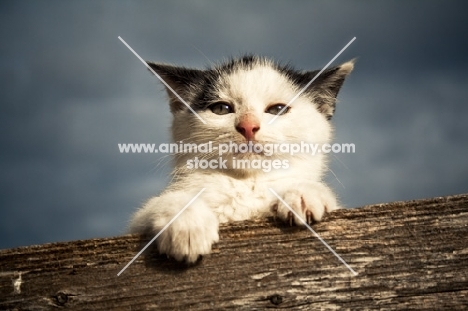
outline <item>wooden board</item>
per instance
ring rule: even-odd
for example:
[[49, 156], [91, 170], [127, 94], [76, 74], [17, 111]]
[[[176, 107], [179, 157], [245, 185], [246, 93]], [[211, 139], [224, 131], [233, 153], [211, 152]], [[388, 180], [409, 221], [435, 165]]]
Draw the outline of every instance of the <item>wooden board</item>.
[[326, 217], [323, 222], [313, 225], [314, 230], [359, 274], [354, 276], [310, 231], [276, 222], [270, 219], [237, 223], [221, 227], [220, 242], [213, 249], [213, 253], [194, 266], [188, 267], [158, 255], [154, 248], [150, 248], [119, 276], [117, 274], [149, 240], [135, 236], [131, 236], [47, 244], [0, 251], [0, 310], [171, 310], [203, 310], [232, 309], [236, 310], [283, 309], [297, 310], [372, 309], [388, 310], [399, 309], [465, 310], [468, 304], [468, 194], [406, 202], [397, 202], [336, 211]]

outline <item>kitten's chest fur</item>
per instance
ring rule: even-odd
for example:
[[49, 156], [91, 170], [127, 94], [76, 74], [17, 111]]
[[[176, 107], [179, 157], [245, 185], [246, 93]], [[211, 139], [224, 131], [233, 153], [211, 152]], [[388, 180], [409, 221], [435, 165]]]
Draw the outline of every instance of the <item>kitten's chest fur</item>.
[[196, 188], [202, 185], [205, 190], [204, 196], [208, 198], [207, 203], [212, 210], [216, 213], [217, 217], [221, 223], [233, 221], [239, 221], [265, 217], [271, 215], [271, 209], [273, 205], [277, 204], [277, 199], [272, 193], [270, 188], [280, 193], [297, 183], [314, 182], [317, 178], [317, 174], [315, 174], [318, 170], [306, 165], [302, 167], [293, 167], [280, 172], [276, 171], [265, 174], [248, 175], [241, 177], [223, 172], [214, 171], [192, 172], [182, 176], [168, 188], [168, 191], [181, 191]]

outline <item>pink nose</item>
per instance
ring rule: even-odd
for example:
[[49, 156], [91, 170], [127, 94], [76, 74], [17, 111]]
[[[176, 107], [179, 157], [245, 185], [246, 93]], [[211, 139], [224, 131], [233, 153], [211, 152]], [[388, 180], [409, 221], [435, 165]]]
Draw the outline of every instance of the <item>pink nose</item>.
[[236, 127], [236, 130], [245, 137], [248, 141], [252, 141], [254, 138], [255, 134], [260, 128], [259, 123], [254, 120], [251, 118], [245, 118], [238, 123]]

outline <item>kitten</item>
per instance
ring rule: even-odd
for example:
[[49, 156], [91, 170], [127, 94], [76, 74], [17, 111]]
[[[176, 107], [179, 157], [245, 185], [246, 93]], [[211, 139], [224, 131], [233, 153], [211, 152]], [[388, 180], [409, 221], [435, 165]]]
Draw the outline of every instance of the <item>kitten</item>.
[[[174, 157], [175, 167], [171, 184], [158, 196], [150, 199], [133, 215], [130, 226], [131, 232], [156, 234], [203, 188], [207, 188], [156, 240], [159, 251], [173, 257], [178, 261], [195, 262], [200, 256], [211, 252], [212, 244], [219, 240], [218, 232], [219, 224], [273, 215], [285, 221], [299, 225], [303, 224], [268, 188], [272, 189], [307, 222], [320, 221], [323, 215], [338, 208], [335, 196], [327, 185], [321, 181], [326, 166], [324, 153], [311, 154], [303, 153], [292, 155], [287, 152], [276, 152], [269, 156], [261, 152], [242, 153], [234, 149], [220, 156], [218, 151], [191, 153], [178, 152]], [[237, 59], [233, 59], [205, 70], [200, 70], [148, 62], [151, 67], [204, 120], [205, 124], [169, 90], [170, 108], [173, 115], [172, 134], [174, 142], [202, 144], [212, 143], [214, 147], [223, 144], [256, 144], [260, 145], [303, 142], [321, 144], [330, 142], [332, 134], [331, 118], [335, 110], [336, 97], [345, 78], [353, 70], [354, 60], [324, 71], [289, 107], [285, 106], [319, 71], [297, 71], [290, 67], [277, 64], [270, 60], [256, 56], [245, 56]], [[240, 168], [234, 166], [239, 159], [251, 161], [279, 160], [275, 169], [268, 170], [245, 166]], [[195, 168], [194, 158], [209, 160], [223, 159], [225, 166], [211, 169]], [[268, 122], [277, 115], [273, 123]]]

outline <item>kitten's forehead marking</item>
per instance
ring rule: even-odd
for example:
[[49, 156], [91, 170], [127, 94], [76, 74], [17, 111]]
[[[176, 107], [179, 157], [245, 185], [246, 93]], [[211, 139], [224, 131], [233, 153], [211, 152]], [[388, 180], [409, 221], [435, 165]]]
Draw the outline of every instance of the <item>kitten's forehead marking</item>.
[[297, 89], [293, 83], [286, 77], [279, 72], [270, 65], [266, 64], [258, 64], [251, 68], [239, 68], [226, 75], [221, 77], [219, 93], [220, 97], [227, 100], [231, 99], [237, 102], [243, 107], [250, 109], [256, 107], [262, 107], [268, 103], [284, 102], [296, 93]]
[[277, 117], [283, 113], [306, 89], [316, 80], [318, 76], [319, 76], [330, 66], [332, 62], [342, 54], [353, 42], [356, 38], [357, 37], [353, 37], [334, 57], [330, 60], [320, 72], [318, 72], [316, 76], [305, 86], [296, 94], [296, 96], [291, 99], [285, 107], [281, 110], [279, 114], [275, 115], [269, 122], [268, 124], [270, 124], [275, 121]]

